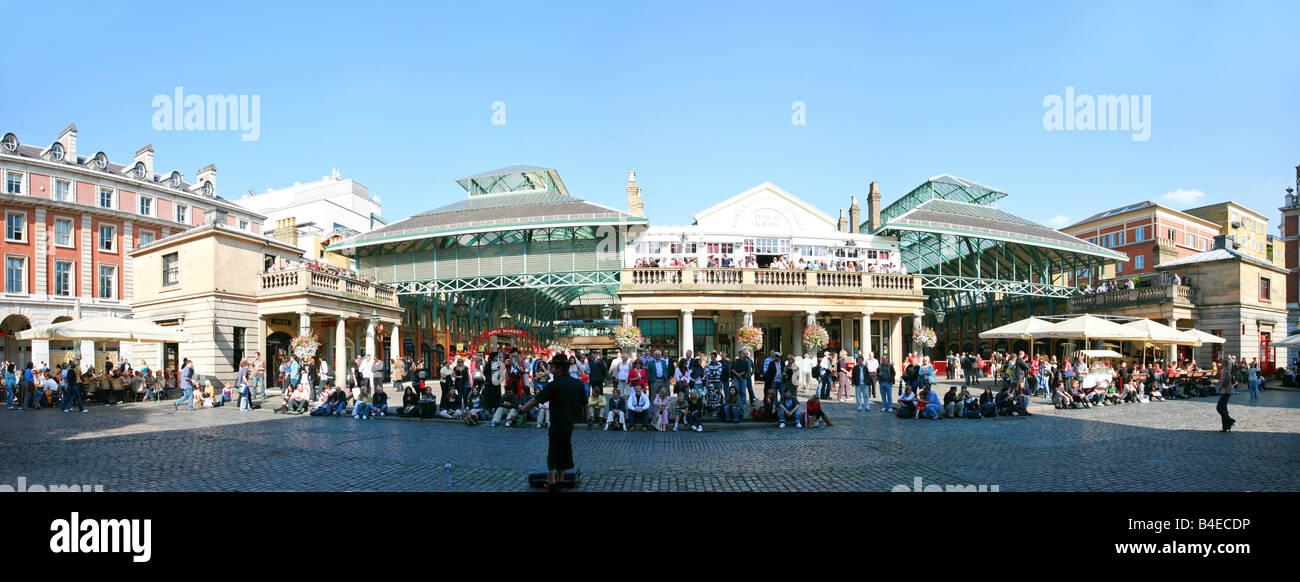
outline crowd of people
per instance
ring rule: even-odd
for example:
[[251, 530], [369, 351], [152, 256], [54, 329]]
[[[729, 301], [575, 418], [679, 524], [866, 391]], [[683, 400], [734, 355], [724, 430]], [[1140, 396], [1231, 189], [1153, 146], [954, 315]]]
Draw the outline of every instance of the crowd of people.
[[[762, 268], [778, 270], [804, 270], [889, 273], [906, 274], [906, 268], [891, 262], [883, 263], [850, 258], [849, 259], [829, 258], [825, 260], [810, 258], [793, 258], [789, 255], [777, 255], [765, 267], [761, 267], [757, 257], [752, 254], [738, 259], [728, 255], [708, 255], [704, 261], [704, 268], [715, 269], [744, 268]], [[696, 257], [681, 258], [665, 256], [666, 257], [646, 257], [637, 259], [634, 263], [634, 268], [701, 268], [700, 259]]]
[[319, 261], [307, 259], [288, 260], [278, 259], [266, 267], [266, 273], [272, 273], [305, 269], [368, 283], [378, 283], [377, 279], [373, 277], [360, 276], [354, 269], [340, 267]]
[[[1084, 294], [1103, 293], [1116, 290], [1127, 289], [1136, 289], [1136, 279], [1131, 277], [1121, 280], [1102, 281], [1095, 289], [1089, 283], [1080, 291]], [[1183, 285], [1183, 279], [1176, 273], [1172, 273], [1169, 281], [1174, 285]]]

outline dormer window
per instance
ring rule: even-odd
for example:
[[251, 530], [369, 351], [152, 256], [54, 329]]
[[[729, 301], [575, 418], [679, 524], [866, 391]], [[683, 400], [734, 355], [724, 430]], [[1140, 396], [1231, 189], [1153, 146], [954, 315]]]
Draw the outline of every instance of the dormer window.
[[49, 153], [49, 158], [53, 161], [63, 161], [65, 154], [64, 146], [60, 143], [55, 142], [51, 147]]
[[201, 191], [202, 195], [209, 198], [214, 197], [214, 187], [210, 181], [205, 181], [201, 187]]
[[17, 152], [19, 143], [17, 137], [11, 133], [7, 133], [0, 141], [0, 145], [6, 153], [13, 154]]
[[169, 185], [173, 188], [181, 188], [183, 181], [181, 175], [177, 172], [173, 171], [171, 174], [168, 181]]
[[106, 170], [108, 163], [106, 156], [101, 152], [96, 154], [91, 160], [89, 164], [92, 168], [99, 170]]
[[135, 178], [141, 180], [145, 179], [146, 175], [146, 168], [142, 162], [137, 162], [133, 169], [133, 174]]

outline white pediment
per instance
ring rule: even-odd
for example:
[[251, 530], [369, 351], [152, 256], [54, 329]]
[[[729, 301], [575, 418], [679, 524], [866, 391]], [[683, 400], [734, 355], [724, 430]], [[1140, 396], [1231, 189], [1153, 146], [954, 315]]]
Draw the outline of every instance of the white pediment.
[[837, 232], [837, 220], [769, 182], [765, 182], [694, 215], [696, 225], [703, 231], [721, 232], [767, 233], [773, 236], [811, 236]]

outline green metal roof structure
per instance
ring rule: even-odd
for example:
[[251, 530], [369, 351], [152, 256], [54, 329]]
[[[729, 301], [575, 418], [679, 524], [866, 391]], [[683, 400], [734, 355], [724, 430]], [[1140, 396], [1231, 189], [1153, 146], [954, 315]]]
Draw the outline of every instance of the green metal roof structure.
[[466, 199], [425, 211], [370, 232], [343, 240], [328, 249], [355, 254], [361, 275], [374, 277], [396, 287], [399, 294], [450, 317], [467, 312], [482, 321], [507, 308], [514, 319], [511, 326], [523, 328], [544, 340], [560, 310], [583, 295], [604, 294], [616, 303], [625, 242], [629, 228], [644, 228], [648, 220], [617, 209], [572, 197], [554, 169], [516, 165], [456, 180], [468, 195]]
[[909, 272], [922, 275], [930, 309], [958, 316], [973, 309], [993, 309], [1016, 303], [1028, 303], [1031, 298], [1052, 299], [1050, 310], [1055, 311], [1055, 299], [1065, 299], [1078, 292], [1077, 280], [1107, 263], [1128, 260], [1126, 255], [1087, 242], [995, 207], [1007, 192], [945, 174], [926, 181], [881, 211], [881, 227], [874, 233], [899, 237], [901, 257]]

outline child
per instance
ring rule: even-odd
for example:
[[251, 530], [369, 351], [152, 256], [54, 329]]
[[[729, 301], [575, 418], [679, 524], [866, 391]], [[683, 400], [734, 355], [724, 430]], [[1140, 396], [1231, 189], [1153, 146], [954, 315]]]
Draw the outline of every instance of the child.
[[592, 390], [588, 399], [588, 407], [590, 414], [588, 421], [588, 428], [590, 428], [603, 417], [602, 413], [606, 406], [606, 398], [600, 391]]
[[537, 428], [550, 427], [550, 416], [549, 412], [550, 406], [550, 402], [546, 402], [538, 406], [538, 415], [536, 424]]

